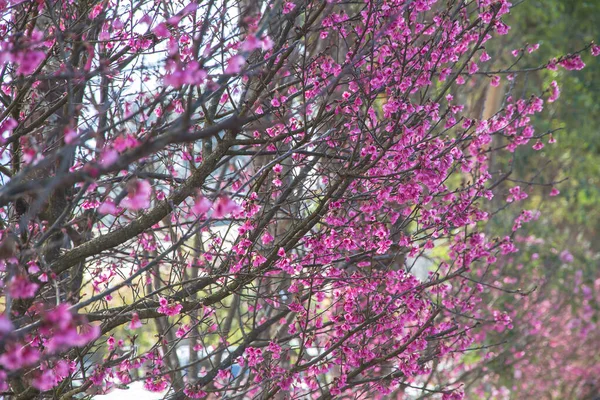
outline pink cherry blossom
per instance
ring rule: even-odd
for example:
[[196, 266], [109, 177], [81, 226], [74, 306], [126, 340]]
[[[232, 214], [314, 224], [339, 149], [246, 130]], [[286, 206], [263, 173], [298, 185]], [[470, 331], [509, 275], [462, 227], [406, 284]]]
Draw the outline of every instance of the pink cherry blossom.
[[17, 121], [12, 118], [8, 118], [6, 119], [0, 123], [0, 144], [4, 142], [8, 136], [8, 132], [9, 134], [14, 128], [18, 126], [18, 125]]
[[110, 166], [116, 162], [118, 158], [118, 153], [116, 150], [112, 149], [106, 149], [102, 154], [101, 156], [100, 163], [105, 168]]
[[118, 214], [119, 210], [111, 199], [106, 199], [98, 208], [98, 213], [101, 214], [109, 214], [114, 215]]
[[572, 263], [574, 260], [574, 258], [572, 254], [567, 250], [563, 250], [560, 254], [560, 259], [565, 263]]
[[148, 181], [144, 180], [133, 180], [127, 184], [128, 193], [127, 197], [120, 203], [123, 207], [133, 211], [149, 208], [150, 204], [150, 197], [152, 193], [152, 188]]
[[200, 85], [204, 83], [207, 77], [207, 72], [203, 69], [202, 69], [196, 61], [185, 64], [176, 64], [171, 66], [170, 72], [165, 75], [163, 79], [164, 84], [178, 88], [184, 85]]
[[77, 131], [71, 128], [69, 128], [65, 130], [64, 138], [65, 142], [65, 143], [70, 144], [74, 142], [78, 138], [78, 134]]
[[135, 330], [140, 328], [143, 326], [140, 320], [138, 313], [133, 313], [131, 320], [128, 326], [129, 329], [131, 330]]
[[267, 231], [264, 231], [266, 232], [262, 235], [262, 239], [261, 239], [263, 244], [268, 244], [273, 242], [274, 240], [273, 236]]
[[207, 393], [199, 389], [197, 389], [193, 387], [186, 387], [184, 390], [185, 395], [193, 399], [201, 399], [206, 397]]
[[[566, 182], [574, 195], [552, 200], [569, 170], [545, 163], [563, 151], [567, 167], [570, 139], [551, 149], [552, 129], [562, 127], [559, 84], [584, 66], [583, 53], [600, 54], [594, 42], [566, 49], [523, 31], [511, 32], [507, 23], [522, 11], [505, 0], [456, 1], [404, 0], [246, 2], [238, 5], [221, 2], [98, 1], [87, 8], [75, 1], [0, 2], [0, 63], [4, 69], [0, 129], [0, 294], [4, 312], [0, 317], [0, 391], [22, 397], [60, 397], [75, 388], [84, 396], [98, 396], [139, 380], [145, 389], [172, 398], [364, 398], [429, 397], [446, 399], [566, 397], [589, 398], [600, 373], [593, 361], [600, 283], [589, 265], [594, 246], [568, 247], [589, 241], [589, 232], [578, 232], [577, 218], [552, 212], [577, 194], [575, 179]], [[576, 74], [580, 85], [588, 85], [589, 74]], [[523, 168], [538, 163], [539, 172]]]
[[567, 70], [580, 70], [584, 68], [585, 64], [582, 60], [580, 55], [573, 55], [567, 57], [558, 63], [561, 66]]
[[241, 72], [242, 68], [245, 64], [245, 59], [243, 56], [239, 55], [234, 55], [236, 56], [231, 57], [228, 62], [225, 70], [225, 74], [237, 74]]
[[240, 47], [242, 51], [250, 52], [258, 48], [261, 48], [261, 42], [256, 36], [252, 35], [248, 35]]
[[33, 73], [39, 66], [46, 56], [43, 51], [35, 51], [28, 51], [20, 52], [15, 55], [14, 60], [15, 64], [18, 65], [17, 73], [24, 75], [29, 75]]
[[0, 317], [0, 337], [1, 337], [11, 332], [14, 328], [14, 327], [11, 321], [3, 314], [1, 314]]
[[28, 345], [21, 345], [17, 343], [13, 344], [10, 344], [4, 353], [0, 357], [0, 365], [8, 370], [17, 370], [21, 368], [29, 366], [37, 362], [41, 356], [38, 350]]
[[35, 297], [37, 291], [40, 285], [30, 281], [26, 276], [21, 275], [17, 275], [11, 280], [9, 284], [10, 294], [13, 298], [18, 299], [23, 299]]
[[550, 102], [555, 102], [560, 96], [560, 90], [556, 81], [552, 81], [550, 85], [551, 94], [548, 100]]
[[41, 391], [46, 391], [51, 389], [58, 384], [57, 379], [52, 369], [48, 369], [35, 374], [34, 378], [32, 380], [32, 386]]
[[206, 214], [210, 209], [213, 205], [211, 201], [205, 197], [201, 195], [195, 199], [195, 202], [193, 206], [192, 205], [192, 210], [195, 214], [200, 215]]
[[153, 31], [157, 36], [159, 38], [166, 38], [170, 36], [170, 33], [167, 27], [166, 23], [159, 23], [153, 30]]
[[164, 298], [161, 297], [159, 301], [160, 307], [156, 310], [160, 313], [164, 314], [168, 316], [174, 316], [180, 314], [180, 313], [183, 308], [184, 307], [180, 304], [175, 304], [177, 303], [170, 304], [168, 300]]
[[178, 338], [182, 338], [186, 336], [190, 329], [189, 325], [185, 325], [178, 328], [178, 330], [176, 332], [176, 337]]
[[240, 206], [233, 200], [226, 196], [220, 196], [218, 200], [213, 204], [213, 215], [212, 213], [213, 218], [220, 218], [228, 216], [232, 214], [234, 215], [241, 210]]
[[144, 383], [144, 388], [147, 390], [151, 392], [162, 392], [167, 389], [169, 385], [168, 381], [163, 377], [156, 379], [151, 378], [147, 378]]
[[528, 197], [527, 193], [523, 192], [520, 187], [521, 186], [515, 186], [509, 190], [510, 194], [507, 199], [507, 202], [510, 202], [522, 200]]
[[283, 11], [284, 14], [288, 14], [294, 9], [296, 5], [292, 2], [288, 1], [284, 2]]

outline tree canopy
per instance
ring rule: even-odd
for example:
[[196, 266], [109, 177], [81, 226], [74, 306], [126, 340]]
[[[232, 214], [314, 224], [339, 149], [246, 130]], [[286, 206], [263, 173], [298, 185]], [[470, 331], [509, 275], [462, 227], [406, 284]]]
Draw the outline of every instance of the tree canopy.
[[595, 128], [599, 46], [593, 42], [599, 6], [580, 1], [525, 2], [513, 5], [505, 0], [326, 0], [206, 0], [66, 0], [36, 1], [0, 0], [0, 278], [0, 389], [5, 399], [87, 399], [137, 383], [165, 398], [313, 399], [352, 398], [498, 398], [592, 398], [600, 389], [597, 358], [588, 356], [597, 344], [596, 324], [600, 285], [593, 267], [598, 254], [598, 140]]

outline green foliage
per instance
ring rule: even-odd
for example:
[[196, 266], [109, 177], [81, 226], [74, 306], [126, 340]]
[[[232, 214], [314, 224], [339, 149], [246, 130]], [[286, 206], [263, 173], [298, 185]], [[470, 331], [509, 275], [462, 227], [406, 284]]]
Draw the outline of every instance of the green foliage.
[[[546, 70], [516, 73], [513, 93], [532, 92], [542, 85], [545, 89], [555, 79], [561, 88], [561, 97], [556, 103], [545, 103], [545, 113], [535, 117], [536, 134], [552, 131], [558, 143], [547, 145], [539, 152], [530, 148], [521, 150], [514, 154], [512, 179], [530, 181], [549, 186], [529, 187], [530, 197], [515, 213], [525, 209], [540, 208], [543, 214], [541, 219], [528, 227], [535, 234], [545, 238], [550, 233], [555, 241], [562, 242], [577, 254], [577, 246], [588, 247], [595, 252], [600, 252], [600, 242], [592, 240], [599, 234], [600, 220], [600, 63], [586, 50], [581, 54], [587, 66], [582, 71]], [[523, 57], [524, 66], [534, 68], [543, 65], [550, 59], [561, 56], [567, 52], [584, 48], [589, 42], [597, 38], [597, 28], [600, 24], [600, 2], [577, 0], [549, 0], [537, 1], [529, 0], [515, 6], [507, 22], [511, 27], [511, 32], [503, 49], [499, 48], [493, 50], [508, 52], [513, 49], [523, 48], [527, 44], [539, 43], [540, 49]], [[551, 200], [547, 196], [552, 182], [562, 182], [555, 185], [561, 192], [560, 196]], [[511, 64], [512, 55], [506, 54], [505, 60]]]

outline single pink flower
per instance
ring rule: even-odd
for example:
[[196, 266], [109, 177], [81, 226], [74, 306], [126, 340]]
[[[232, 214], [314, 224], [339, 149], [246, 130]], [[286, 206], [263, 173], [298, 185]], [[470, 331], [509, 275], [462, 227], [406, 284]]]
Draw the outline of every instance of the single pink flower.
[[288, 14], [294, 9], [296, 5], [293, 3], [288, 1], [288, 2], [285, 3], [283, 7], [283, 14]]
[[122, 206], [130, 210], [134, 211], [148, 208], [150, 205], [150, 198], [152, 191], [151, 187], [148, 181], [144, 180], [134, 180], [129, 182], [127, 186], [128, 194], [126, 198], [121, 202]]
[[564, 262], [565, 263], [572, 263], [574, 260], [574, 258], [572, 254], [567, 250], [563, 250], [560, 254], [559, 256], [560, 260]]
[[68, 128], [65, 130], [64, 137], [65, 143], [69, 144], [73, 143], [77, 139], [78, 135], [76, 130], [72, 128]]
[[266, 230], [262, 237], [262, 239], [261, 239], [263, 244], [268, 244], [274, 241], [274, 239], [272, 235], [267, 231]]
[[118, 158], [118, 153], [115, 149], [109, 148], [103, 151], [100, 158], [100, 165], [105, 168], [109, 167], [110, 166], [116, 162]]
[[194, 204], [192, 207], [192, 211], [199, 216], [204, 214], [208, 212], [212, 206], [212, 202], [208, 199], [205, 197], [201, 195], [199, 195], [196, 199]]
[[141, 322], [138, 314], [137, 313], [133, 313], [132, 318], [128, 326], [128, 327], [130, 330], [134, 330], [138, 329], [142, 327], [142, 323]]
[[229, 59], [227, 66], [225, 70], [225, 74], [236, 74], [240, 73], [245, 63], [245, 60], [243, 56], [239, 55], [236, 55]]
[[242, 51], [250, 52], [256, 49], [261, 47], [261, 43], [260, 41], [255, 35], [249, 34], [244, 41], [240, 47]]
[[550, 103], [555, 101], [559, 98], [560, 94], [560, 90], [556, 81], [552, 81], [550, 85], [550, 89], [551, 93], [549, 98], [548, 101]]
[[154, 34], [160, 39], [165, 38], [170, 36], [170, 33], [166, 24], [165, 22], [158, 24], [153, 30]]
[[214, 212], [212, 216], [215, 218], [221, 218], [227, 216], [231, 214], [235, 214], [241, 210], [240, 206], [227, 196], [221, 196], [213, 205]]
[[112, 200], [110, 198], [108, 199], [107, 199], [99, 206], [97, 210], [99, 214], [104, 215], [106, 214], [115, 215], [118, 213], [118, 209]]

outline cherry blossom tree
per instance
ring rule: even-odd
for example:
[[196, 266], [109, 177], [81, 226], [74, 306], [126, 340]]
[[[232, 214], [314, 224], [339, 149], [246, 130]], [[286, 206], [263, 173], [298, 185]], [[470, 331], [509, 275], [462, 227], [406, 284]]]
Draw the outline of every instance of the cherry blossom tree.
[[[489, 201], [510, 172], [491, 169], [494, 154], [553, 142], [551, 132], [537, 132], [529, 119], [560, 94], [558, 82], [519, 98], [510, 91], [496, 108], [469, 103], [464, 94], [477, 86], [494, 87], [509, 81], [517, 63], [496, 70], [485, 44], [510, 30], [503, 20], [511, 5], [505, 0], [226, 1], [98, 0], [2, 1], [0, 124], [0, 261], [3, 274], [0, 371], [0, 390], [16, 399], [89, 397], [140, 380], [148, 391], [164, 392], [166, 398], [388, 398], [419, 395], [447, 399], [463, 398], [462, 382], [453, 379], [432, 381], [433, 374], [481, 341], [481, 324], [498, 331], [512, 327], [510, 315], [502, 308], [481, 310], [481, 292], [498, 260], [517, 251], [513, 232], [538, 215], [525, 209], [503, 236], [487, 234], [485, 224], [492, 213], [527, 196], [517, 186], [500, 205]], [[592, 44], [546, 63], [541, 68], [583, 69], [580, 52], [600, 53], [600, 47]], [[534, 48], [517, 49], [519, 59]]]
[[[484, 302], [492, 302], [500, 307], [513, 322], [510, 327], [486, 325], [475, 334], [474, 341], [481, 344], [480, 360], [463, 358], [453, 364], [450, 372], [443, 375], [443, 379], [463, 382], [470, 398], [487, 398], [497, 400], [505, 400], [515, 398], [573, 399], [592, 400], [597, 398], [600, 386], [598, 375], [599, 362], [595, 349], [598, 343], [597, 316], [600, 303], [600, 280], [587, 278], [581, 269], [576, 269], [576, 263], [570, 251], [551, 251], [543, 256], [536, 252], [541, 248], [548, 248], [544, 240], [533, 236], [524, 237], [517, 234], [515, 240], [520, 243], [520, 256], [508, 259], [502, 266], [505, 270], [505, 274], [495, 274], [495, 278], [482, 296]], [[483, 308], [479, 318], [497, 318], [497, 311], [488, 312]], [[534, 266], [528, 275], [520, 273], [525, 267], [524, 260]], [[531, 281], [536, 284], [526, 292], [506, 289], [531, 286]]]

